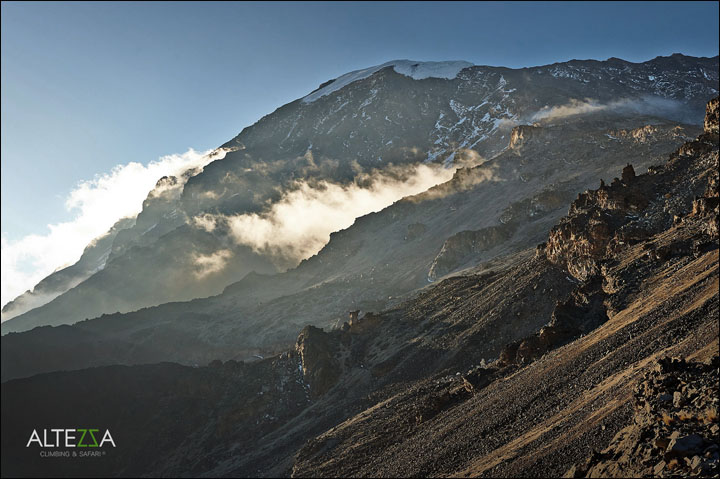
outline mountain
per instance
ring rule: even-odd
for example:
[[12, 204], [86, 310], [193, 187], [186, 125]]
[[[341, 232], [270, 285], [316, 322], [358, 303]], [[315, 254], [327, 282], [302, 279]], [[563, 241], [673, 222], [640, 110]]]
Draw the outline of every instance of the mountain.
[[[201, 368], [168, 363], [101, 367], [43, 374], [2, 383], [2, 475], [100, 476], [111, 475], [274, 477], [425, 476], [559, 477], [713, 475], [720, 464], [717, 440], [717, 384], [720, 299], [718, 285], [720, 195], [718, 117], [720, 98], [709, 102], [702, 133], [673, 149], [643, 173], [627, 162], [614, 171], [615, 178], [576, 195], [563, 214], [546, 229], [540, 244], [485, 261], [432, 284], [383, 311], [364, 313], [330, 331], [307, 325], [297, 335], [294, 346], [274, 356], [254, 361], [215, 361]], [[77, 424], [112, 430], [118, 447], [105, 449], [102, 460], [37, 460], [38, 449], [24, 447], [33, 427]], [[5, 336], [2, 341], [42, 332], [76, 328], [64, 326]], [[586, 152], [601, 154], [608, 145], [596, 142]], [[627, 134], [644, 138], [645, 130]]]
[[[397, 61], [351, 73], [326, 83], [307, 96], [277, 109], [217, 150], [226, 156], [207, 165], [202, 172], [189, 172], [184, 179], [168, 179], [174, 192], [157, 205], [152, 192], [134, 227], [124, 229], [114, 238], [111, 254], [102, 269], [85, 278], [86, 272], [63, 284], [66, 291], [45, 304], [2, 323], [2, 333], [30, 330], [35, 326], [69, 324], [105, 314], [134, 311], [144, 307], [214, 295], [251, 273], [270, 275], [294, 268], [323, 244], [296, 248], [301, 241], [287, 241], [278, 247], [253, 240], [253, 229], [244, 224], [233, 230], [231, 220], [240, 216], [266, 218], [274, 206], [292, 193], [332, 185], [363, 188], [382, 183], [378, 178], [406, 178], [424, 164], [463, 167], [510, 158], [513, 127], [537, 124], [544, 131], [563, 137], [557, 128], [577, 121], [572, 141], [580, 145], [585, 126], [594, 141], [616, 142], [608, 136], [616, 123], [626, 132], [649, 125], [669, 139], [675, 125], [685, 129], [673, 141], [695, 134], [687, 125], [701, 123], [703, 104], [718, 91], [718, 58], [694, 58], [677, 54], [636, 64], [613, 58], [603, 62], [587, 60], [520, 69], [468, 65], [462, 62], [425, 62]], [[433, 240], [422, 244], [436, 255], [450, 235], [494, 226], [500, 211], [494, 209], [485, 216], [475, 216], [434, 229], [424, 229]], [[421, 265], [412, 264], [393, 294], [366, 294], [360, 307], [375, 308], [385, 305], [388, 298], [417, 288]], [[588, 176], [577, 180], [575, 171], [553, 177], [555, 182], [577, 181], [562, 192], [572, 195], [588, 186], [590, 165], [577, 158], [574, 167]], [[430, 275], [432, 280], [448, 271], [447, 261], [464, 261], [465, 253], [444, 253]], [[496, 208], [508, 208], [515, 201], [531, 201], [540, 189], [521, 197], [498, 189], [496, 196], [508, 199]], [[292, 294], [309, 285], [304, 277], [300, 282], [291, 282], [285, 294]], [[321, 273], [329, 279], [344, 275], [347, 267], [338, 265], [338, 269]], [[363, 276], [384, 267], [381, 259], [365, 269]], [[670, 145], [630, 153], [645, 157]], [[526, 127], [515, 132], [522, 141], [533, 129]], [[451, 240], [447, 249], [468, 239]], [[618, 141], [636, 141], [638, 133]], [[497, 233], [496, 239], [507, 237], [508, 231]], [[404, 238], [413, 232], [394, 233]]]
[[[476, 166], [459, 169], [449, 181], [419, 195], [404, 199], [381, 211], [359, 218], [350, 228], [330, 235], [330, 241], [319, 253], [288, 272], [272, 275], [252, 274], [215, 297], [183, 303], [172, 303], [131, 313], [106, 315], [70, 326], [43, 328], [2, 337], [2, 380], [62, 369], [78, 369], [92, 366], [172, 361], [188, 365], [203, 364], [215, 359], [249, 360], [281, 351], [294, 341], [297, 331], [309, 323], [321, 327], [340, 326], [350, 310], [375, 311], [396, 305], [415, 291], [458, 269], [499, 258], [541, 242], [549, 228], [566, 213], [566, 205], [577, 193], [595, 185], [600, 178], [610, 179], [629, 161], [640, 172], [699, 131], [698, 127], [632, 111], [602, 109], [584, 114], [539, 118], [531, 125], [513, 126], [505, 138], [505, 150]], [[127, 276], [139, 281], [127, 254], [118, 256], [105, 271], [45, 307], [16, 318], [16, 323], [42, 317], [43, 311], [73, 311], [87, 289], [102, 297], [94, 281], [125, 272], [114, 265], [127, 266]], [[223, 236], [183, 225], [149, 246], [129, 248], [131, 254], [144, 253], [144, 262], [160, 271], [162, 258], [152, 256], [154, 244], [183, 251], [200, 242], [182, 243], [179, 231], [194, 232], [196, 237], [208, 238], [208, 255]], [[134, 230], [142, 232], [163, 217], [158, 214]], [[123, 281], [119, 287], [130, 297], [136, 283]], [[160, 211], [173, 211], [170, 201]], [[223, 165], [230, 157], [210, 165]], [[31, 354], [38, 350], [47, 351], [45, 355]], [[11, 331], [12, 321], [4, 326]]]

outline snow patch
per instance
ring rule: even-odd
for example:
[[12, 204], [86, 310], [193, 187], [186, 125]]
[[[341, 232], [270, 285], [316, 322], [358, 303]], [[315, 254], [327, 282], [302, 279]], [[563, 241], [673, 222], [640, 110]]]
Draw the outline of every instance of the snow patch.
[[107, 248], [103, 253], [96, 261], [96, 267], [93, 271], [93, 273], [97, 272], [105, 268], [107, 261], [109, 258], [111, 252], [111, 248]]
[[326, 86], [306, 96], [302, 99], [303, 103], [311, 103], [324, 96], [339, 90], [352, 83], [366, 78], [379, 71], [387, 67], [392, 66], [397, 73], [419, 80], [429, 78], [435, 78], [454, 79], [461, 70], [473, 66], [473, 64], [465, 61], [425, 62], [418, 62], [407, 60], [394, 60], [383, 64], [355, 71], [342, 75]]
[[452, 153], [446, 158], [444, 162], [444, 166], [445, 168], [449, 168], [452, 166], [454, 162], [455, 152]]
[[153, 230], [157, 225], [157, 223], [155, 223], [142, 233], [141, 236], [146, 234]]

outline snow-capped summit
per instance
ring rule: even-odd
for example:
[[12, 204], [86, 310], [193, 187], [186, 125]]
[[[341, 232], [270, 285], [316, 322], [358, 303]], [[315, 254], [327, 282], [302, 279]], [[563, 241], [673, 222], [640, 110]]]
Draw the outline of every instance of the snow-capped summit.
[[473, 66], [471, 62], [461, 61], [425, 62], [420, 62], [408, 60], [394, 60], [375, 66], [350, 72], [341, 76], [303, 98], [303, 102], [310, 103], [321, 97], [336, 91], [356, 81], [361, 80], [387, 67], [392, 66], [397, 73], [419, 80], [429, 78], [435, 78], [454, 79], [461, 70]]

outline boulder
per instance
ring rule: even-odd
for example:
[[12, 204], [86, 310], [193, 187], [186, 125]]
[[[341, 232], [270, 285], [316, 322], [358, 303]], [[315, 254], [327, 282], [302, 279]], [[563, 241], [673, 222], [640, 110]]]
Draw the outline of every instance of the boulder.
[[466, 390], [471, 393], [475, 393], [486, 386], [491, 382], [491, 376], [494, 370], [481, 368], [475, 368], [463, 376], [463, 384]]
[[704, 438], [698, 434], [691, 434], [689, 435], [672, 439], [669, 444], [665, 456], [665, 460], [673, 459], [671, 458], [694, 456], [703, 452], [706, 442]]

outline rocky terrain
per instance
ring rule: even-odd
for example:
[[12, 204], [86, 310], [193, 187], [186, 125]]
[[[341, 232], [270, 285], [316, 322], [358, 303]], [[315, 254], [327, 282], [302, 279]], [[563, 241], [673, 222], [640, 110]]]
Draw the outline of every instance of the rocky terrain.
[[[27, 470], [29, 475], [164, 475], [337, 477], [342, 476], [544, 476], [717, 475], [718, 451], [717, 382], [720, 303], [718, 296], [718, 101], [709, 103], [703, 134], [677, 148], [666, 160], [640, 174], [634, 165], [618, 166], [616, 179], [579, 195], [539, 246], [490, 258], [433, 284], [381, 311], [356, 311], [332, 329], [302, 328], [292, 349], [251, 362], [217, 361], [201, 368], [171, 364], [103, 367], [35, 375], [2, 383], [2, 475], [12, 476]], [[119, 446], [87, 464], [61, 459], [37, 461], [37, 450], [23, 448], [30, 431], [39, 424], [69, 424], [79, 422], [112, 428]], [[403, 238], [422, 234], [422, 227], [403, 228]]]
[[566, 477], [683, 477], [694, 476], [713, 477], [720, 472], [720, 428], [718, 413], [720, 393], [717, 379], [720, 375], [720, 357], [715, 355], [710, 363], [688, 362], [681, 358], [664, 358], [658, 361], [651, 372], [645, 373], [642, 381], [635, 386], [634, 397], [634, 414], [631, 425], [624, 428], [615, 436], [608, 447], [578, 466], [574, 466], [566, 473]]
[[[460, 210], [461, 204], [442, 203], [450, 222], [429, 224], [422, 218], [437, 218], [435, 209], [415, 214], [412, 223], [395, 225], [384, 240], [394, 239], [388, 250], [402, 249], [410, 224], [425, 224], [425, 234], [413, 242], [419, 249], [405, 248], [416, 262], [399, 262], [387, 284], [398, 284], [396, 291], [369, 292], [364, 299], [369, 309], [388, 306], [386, 299], [413, 290], [429, 276], [432, 280], [467, 264], [486, 245], [509, 234], [490, 229], [486, 239], [470, 240], [468, 235], [450, 241], [433, 269], [429, 271], [445, 240], [457, 233], [497, 227], [499, 214], [517, 202], [530, 201], [546, 187], [553, 184], [572, 197], [621, 163], [623, 155], [637, 168], [697, 133], [687, 126], [700, 123], [705, 102], [718, 92], [718, 58], [690, 58], [678, 54], [641, 63], [612, 59], [605, 61], [575, 61], [522, 69], [452, 64], [452, 73], [438, 79], [421, 74], [426, 64], [398, 60], [325, 83], [320, 90], [277, 109], [218, 149], [224, 156], [203, 169], [158, 185], [158, 189], [172, 191], [158, 202], [152, 193], [134, 226], [122, 229], [112, 241], [111, 253], [98, 271], [84, 270], [45, 295], [43, 287], [29, 294], [36, 301], [7, 307], [2, 333], [23, 331], [44, 325], [72, 324], [86, 319], [171, 302], [216, 295], [251, 272], [270, 275], [296, 266], [308, 256], [238, 243], [226, 228], [202, 229], [197, 220], [253, 213], [264, 214], [286, 194], [306, 184], [367, 185], [368, 178], [397, 174], [399, 166], [414, 168], [423, 163], [455, 167], [520, 156], [521, 162], [504, 162], [507, 175], [498, 177], [488, 170], [476, 179], [497, 178], [492, 206], [480, 195], [473, 195], [479, 203]], [[388, 260], [363, 257], [360, 271], [337, 261], [307, 273], [317, 280], [280, 281], [285, 296], [330, 280], [351, 283], [354, 275], [376, 278]], [[516, 229], [513, 235], [535, 241], [558, 216], [551, 212], [542, 226]], [[567, 137], [567, 156], [552, 148], [559, 137]], [[337, 321], [338, 308], [320, 322]], [[594, 156], [582, 155], [581, 145]], [[363, 234], [352, 243], [366, 242]], [[485, 214], [475, 214], [481, 205]]]
[[[558, 301], [547, 323], [523, 339], [508, 342], [495, 362], [470, 368], [463, 374], [435, 377], [422, 387], [398, 394], [312, 440], [298, 453], [292, 474], [299, 476], [335, 476], [342, 470], [353, 475], [557, 476], [567, 472], [568, 463], [602, 449], [631, 418], [631, 391], [667, 355], [715, 362], [718, 354], [718, 238], [714, 228], [718, 211], [711, 209], [699, 214], [697, 204], [713, 204], [717, 195], [718, 139], [711, 124], [704, 135], [678, 149], [665, 165], [650, 169], [649, 173], [635, 178], [626, 168], [625, 182], [618, 180], [612, 188], [620, 198], [645, 191], [647, 202], [629, 222], [613, 222], [611, 218], [625, 214], [632, 205], [616, 209], [602, 188], [582, 194], [571, 206], [569, 216], [551, 231], [548, 243], [539, 246], [537, 256], [585, 278], [565, 300]], [[593, 458], [585, 469], [576, 469], [570, 474], [602, 473], [624, 478], [631, 469], [609, 467], [623, 454], [632, 456], [636, 465], [645, 458], [635, 456], [637, 449], [626, 448], [619, 454], [594, 456], [605, 460], [605, 469], [594, 469]], [[685, 421], [706, 424], [699, 453], [711, 452], [700, 463], [712, 466], [713, 437], [709, 429], [718, 422], [711, 410], [707, 420], [687, 417]], [[585, 218], [595, 208], [610, 218], [600, 235]], [[644, 230], [647, 236], [637, 241], [618, 241], [631, 227]], [[703, 384], [717, 384], [713, 366], [701, 366]], [[682, 459], [669, 469], [704, 471]], [[712, 409], [714, 401], [700, 399], [697, 407]], [[657, 475], [664, 470], [658, 459], [652, 465]], [[684, 438], [689, 430], [681, 428], [673, 439]], [[572, 224], [571, 235], [556, 234]], [[705, 389], [700, 396], [712, 398], [713, 389]], [[674, 210], [676, 204], [686, 205], [684, 210]], [[591, 292], [605, 297], [599, 302]], [[717, 100], [707, 108], [712, 113]]]

